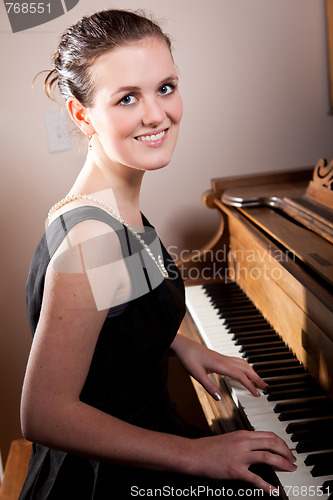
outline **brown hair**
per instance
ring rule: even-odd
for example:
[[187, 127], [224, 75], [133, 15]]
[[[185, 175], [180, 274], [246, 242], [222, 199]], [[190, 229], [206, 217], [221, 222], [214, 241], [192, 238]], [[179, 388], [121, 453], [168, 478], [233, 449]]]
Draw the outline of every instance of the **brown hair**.
[[53, 57], [54, 69], [48, 72], [44, 84], [47, 95], [51, 97], [53, 88], [57, 85], [62, 95], [66, 100], [73, 96], [78, 99], [83, 106], [88, 107], [93, 104], [93, 87], [90, 69], [95, 60], [100, 56], [116, 47], [127, 43], [141, 40], [146, 37], [158, 37], [164, 40], [171, 51], [171, 43], [169, 38], [154, 21], [140, 14], [123, 10], [106, 10], [94, 14], [88, 17], [84, 17], [74, 25], [68, 28], [61, 37], [58, 48]]

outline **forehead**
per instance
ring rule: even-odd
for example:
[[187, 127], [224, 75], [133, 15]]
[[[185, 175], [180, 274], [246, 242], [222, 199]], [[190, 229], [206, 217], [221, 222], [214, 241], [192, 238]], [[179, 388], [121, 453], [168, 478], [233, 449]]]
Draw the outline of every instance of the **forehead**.
[[165, 41], [156, 37], [151, 38], [145, 38], [139, 41], [128, 43], [113, 49], [99, 57], [93, 64], [91, 68], [91, 75], [94, 83], [95, 91], [101, 90], [106, 87], [116, 89], [117, 87], [126, 86], [143, 86], [150, 83], [153, 84], [162, 80], [176, 73], [171, 52]]

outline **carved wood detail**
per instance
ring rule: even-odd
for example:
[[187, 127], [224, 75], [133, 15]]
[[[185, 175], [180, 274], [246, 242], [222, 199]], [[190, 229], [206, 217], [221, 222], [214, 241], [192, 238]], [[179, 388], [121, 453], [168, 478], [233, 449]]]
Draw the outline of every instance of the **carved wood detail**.
[[306, 196], [333, 209], [333, 160], [328, 164], [326, 159], [322, 158], [317, 162], [313, 174], [313, 178], [310, 182], [306, 192]]

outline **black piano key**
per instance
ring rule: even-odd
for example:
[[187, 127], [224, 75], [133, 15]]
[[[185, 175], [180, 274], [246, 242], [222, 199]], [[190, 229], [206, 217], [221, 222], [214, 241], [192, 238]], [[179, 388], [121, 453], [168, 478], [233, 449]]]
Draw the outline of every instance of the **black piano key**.
[[234, 295], [240, 294], [248, 298], [246, 294], [243, 291], [236, 283], [224, 284], [213, 283], [211, 284], [204, 284], [202, 288], [204, 289], [205, 293], [209, 296], [219, 297], [223, 297], [224, 296], [228, 298], [233, 296]]
[[221, 296], [223, 295], [230, 296], [230, 290], [234, 293], [239, 293], [244, 294], [244, 293], [237, 283], [234, 282], [230, 283], [224, 283], [223, 284], [219, 283], [207, 283], [203, 285], [203, 289], [205, 290], [207, 294], [212, 295], [217, 295]]
[[261, 325], [256, 323], [250, 324], [252, 323], [247, 322], [243, 324], [232, 324], [232, 322], [228, 322], [227, 325], [228, 327], [233, 333], [242, 332], [246, 333], [249, 332], [261, 331], [269, 333], [274, 333], [275, 336], [277, 334], [276, 333], [273, 329], [266, 325]]
[[225, 324], [231, 329], [229, 330], [237, 331], [241, 331], [243, 330], [245, 332], [249, 331], [253, 331], [256, 329], [260, 330], [267, 331], [276, 335], [279, 340], [280, 338], [276, 332], [267, 322], [263, 322], [255, 320], [251, 321], [252, 320], [249, 320], [243, 323], [237, 323], [237, 321], [234, 322], [230, 321], [226, 321]]
[[237, 313], [252, 316], [257, 316], [264, 320], [264, 319], [261, 313], [251, 302], [247, 302], [242, 300], [237, 300], [232, 302], [216, 301], [211, 301], [214, 308], [222, 314], [227, 317], [229, 316], [233, 317]]
[[227, 313], [225, 311], [217, 309], [216, 314], [223, 320], [224, 324], [236, 324], [234, 325], [240, 324], [240, 325], [248, 323], [252, 323], [265, 324], [269, 326], [257, 313], [253, 313], [250, 311], [244, 310], [240, 310], [236, 309]]
[[[215, 308], [219, 313], [221, 319], [231, 334], [235, 344], [239, 346], [243, 355], [259, 374], [269, 385], [267, 389], [268, 399], [282, 401], [287, 399], [294, 404], [296, 402], [302, 402], [301, 407], [295, 406], [287, 410], [285, 406], [279, 416], [280, 420], [312, 418], [321, 421], [329, 418], [333, 413], [329, 405], [315, 405], [309, 402], [310, 398], [319, 400], [318, 396], [322, 394], [317, 385], [313, 383], [312, 379], [305, 369], [298, 361], [279, 335], [275, 332], [248, 298], [234, 282], [222, 287], [214, 285], [205, 285], [206, 292]], [[306, 430], [293, 436], [299, 449], [319, 450], [320, 441], [328, 442], [327, 435], [319, 431], [308, 434]], [[316, 419], [317, 415], [327, 415], [322, 419]], [[307, 400], [307, 404], [303, 407]]]
[[275, 332], [268, 328], [261, 325], [257, 325], [245, 324], [244, 325], [240, 325], [235, 327], [234, 325], [225, 325], [226, 330], [232, 335], [237, 335], [238, 337], [251, 335], [253, 336], [266, 334], [269, 335], [274, 335], [276, 336]]
[[234, 326], [235, 325], [224, 324], [226, 328], [231, 335], [234, 334], [240, 336], [244, 335], [245, 336], [250, 335], [254, 336], [257, 335], [270, 334], [274, 333], [268, 328], [261, 325], [252, 324], [246, 323], [247, 324]]
[[224, 324], [229, 327], [230, 330], [233, 330], [237, 328], [240, 329], [238, 330], [243, 329], [245, 331], [249, 331], [250, 328], [253, 329], [265, 330], [274, 331], [271, 327], [264, 322], [260, 321], [255, 317], [251, 317], [253, 318], [244, 318], [244, 320], [238, 320], [240, 319], [236, 318], [233, 320], [228, 319], [227, 321], [224, 321]]
[[233, 321], [237, 322], [238, 321], [243, 321], [241, 322], [250, 321], [262, 321], [262, 317], [259, 316], [257, 312], [254, 312], [250, 310], [244, 309], [235, 309], [228, 311], [227, 311], [222, 308], [216, 308], [216, 314], [222, 319], [226, 322]]
[[264, 319], [261, 313], [249, 300], [236, 299], [230, 300], [232, 301], [218, 300], [210, 299], [210, 302], [219, 310], [227, 315], [232, 312], [236, 310], [240, 310], [249, 311], [253, 312], [260, 316]]
[[275, 340], [271, 342], [268, 344], [264, 342], [260, 342], [253, 344], [246, 345], [244, 344], [240, 349], [241, 352], [249, 353], [256, 350], [261, 349], [275, 348], [283, 346], [284, 348], [285, 344], [282, 339], [279, 338], [279, 340]]
[[286, 428], [286, 432], [289, 434], [296, 432], [306, 431], [306, 430], [310, 431], [314, 431], [320, 427], [324, 431], [325, 429], [328, 433], [332, 431], [333, 425], [333, 414], [331, 417], [318, 419], [302, 422], [297, 422], [289, 423]]
[[[329, 494], [333, 494], [333, 480], [328, 480], [323, 483], [322, 490], [323, 492]], [[331, 497], [328, 499], [331, 500]]]
[[328, 434], [326, 428], [321, 428], [320, 426], [317, 428], [311, 428], [309, 429], [305, 428], [299, 431], [294, 432], [290, 436], [291, 441], [296, 442], [296, 443], [310, 439], [326, 438]]
[[227, 316], [227, 315], [231, 314], [235, 311], [243, 311], [246, 313], [248, 311], [257, 315], [264, 319], [262, 315], [258, 309], [249, 301], [239, 300], [234, 300], [230, 302], [211, 300], [211, 302], [216, 309], [220, 311]]
[[308, 438], [310, 439], [305, 439], [301, 440], [297, 443], [296, 448], [297, 453], [306, 453], [318, 451], [323, 450], [328, 450], [333, 448], [333, 437], [329, 435], [316, 437], [315, 435]]
[[263, 335], [247, 336], [239, 336], [237, 340], [235, 342], [236, 345], [242, 345], [246, 351], [246, 346], [252, 344], [257, 344], [260, 342], [268, 343], [277, 341], [276, 340], [276, 335], [270, 334], [266, 334], [264, 333]]
[[221, 307], [216, 307], [217, 311], [218, 314], [222, 317], [226, 319], [230, 319], [231, 320], [233, 318], [240, 319], [243, 315], [244, 319], [245, 317], [252, 318], [257, 318], [264, 319], [260, 315], [257, 310], [253, 310], [252, 308], [242, 307], [236, 307], [225, 309], [227, 308]]
[[223, 321], [223, 323], [231, 329], [238, 327], [240, 328], [241, 327], [246, 328], [246, 326], [256, 326], [261, 329], [267, 329], [271, 328], [267, 324], [256, 317], [255, 316], [251, 317], [237, 318], [235, 317], [232, 321], [229, 317], [228, 320], [223, 319], [222, 315], [221, 314], [221, 318]]
[[272, 393], [268, 395], [267, 399], [272, 402], [275, 401], [279, 401], [291, 399], [299, 399], [307, 397], [311, 397], [318, 396], [319, 394], [317, 390], [317, 389], [306, 388], [304, 389], [287, 390], [281, 391], [277, 391]]
[[238, 300], [234, 300], [229, 302], [218, 300], [210, 300], [214, 308], [219, 310], [226, 315], [231, 314], [235, 311], [244, 311], [245, 313], [248, 311], [252, 312], [262, 317], [262, 316], [259, 310], [253, 306], [253, 305], [250, 301]]
[[284, 375], [282, 374], [278, 376], [269, 377], [265, 377], [264, 381], [269, 385], [267, 386], [273, 386], [285, 383], [292, 382], [290, 383], [305, 382], [303, 383], [312, 381], [312, 377], [304, 370], [304, 372], [291, 375]]
[[255, 311], [260, 314], [259, 310], [255, 307], [252, 302], [236, 296], [228, 300], [217, 298], [210, 297], [210, 302], [213, 306], [215, 308], [226, 314], [235, 310], [242, 310], [246, 311], [248, 310]]
[[231, 338], [234, 340], [244, 340], [244, 345], [246, 345], [246, 343], [247, 339], [251, 339], [253, 337], [264, 336], [262, 335], [269, 336], [276, 335], [271, 332], [266, 330], [260, 331], [257, 330], [253, 331], [245, 331], [237, 332], [233, 330], [234, 331], [230, 331]]
[[280, 348], [274, 348], [269, 349], [268, 347], [264, 353], [262, 350], [256, 351], [251, 351], [247, 354], [243, 352], [243, 357], [251, 364], [257, 362], [265, 360], [280, 359], [286, 359], [290, 358], [294, 356], [292, 352], [288, 349]]
[[285, 380], [283, 381], [279, 381], [275, 384], [267, 385], [263, 392], [267, 395], [272, 394], [281, 391], [296, 390], [301, 389], [299, 390], [306, 389], [315, 388], [316, 386], [309, 381], [305, 379], [305, 381], [301, 377], [300, 379], [292, 380], [289, 382]]
[[279, 346], [269, 345], [271, 346], [267, 346], [264, 348], [255, 349], [255, 348], [250, 351], [250, 355], [254, 356], [258, 355], [262, 355], [278, 353], [278, 352], [282, 353], [286, 353], [293, 352], [286, 346]]
[[313, 477], [316, 477], [325, 476], [333, 473], [333, 466], [330, 464], [322, 464], [318, 466], [314, 466], [312, 470], [310, 472]]
[[252, 301], [244, 294], [241, 289], [236, 290], [232, 291], [232, 293], [224, 293], [220, 290], [217, 292], [212, 292], [208, 293], [208, 296], [214, 300], [214, 302], [218, 302], [218, 301], [226, 303], [226, 304], [235, 302], [240, 301], [253, 305]]
[[248, 336], [259, 336], [266, 335], [273, 336], [275, 340], [279, 340], [279, 338], [273, 330], [269, 328], [255, 325], [246, 325], [239, 327], [235, 327], [227, 325], [226, 324], [228, 331], [232, 334], [239, 336], [237, 337]]
[[254, 370], [258, 373], [260, 371], [270, 368], [270, 369], [279, 368], [291, 366], [302, 366], [299, 361], [295, 358], [293, 359], [281, 359], [270, 361], [265, 361], [257, 363], [254, 363], [252, 366]]
[[269, 385], [264, 389], [264, 393], [267, 395], [273, 394], [282, 391], [305, 390], [313, 390], [317, 391], [318, 396], [323, 394], [322, 389], [313, 382], [306, 379], [300, 378], [300, 379], [293, 380], [276, 383], [278, 384]]
[[306, 457], [304, 461], [305, 465], [309, 466], [324, 463], [328, 460], [332, 465], [333, 467], [333, 453], [331, 450], [330, 452], [320, 453], [313, 454]]
[[218, 298], [210, 297], [210, 302], [217, 308], [227, 314], [227, 313], [236, 309], [249, 310], [256, 311], [258, 315], [260, 312], [249, 299], [245, 299], [244, 297], [239, 296], [235, 296], [228, 298], [230, 299], [224, 298]]
[[275, 413], [279, 413], [283, 411], [299, 409], [303, 408], [320, 407], [331, 407], [333, 415], [333, 402], [329, 398], [325, 397], [315, 397], [313, 398], [305, 398], [301, 400], [295, 401], [288, 401], [279, 403], [275, 405], [274, 410]]
[[257, 323], [251, 322], [253, 323], [246, 322], [248, 323], [240, 324], [225, 324], [225, 325], [230, 333], [237, 333], [239, 334], [244, 333], [244, 334], [257, 332], [260, 334], [267, 332], [265, 333], [272, 333], [276, 334], [270, 327]]
[[282, 348], [274, 347], [274, 344], [273, 347], [266, 347], [266, 349], [265, 350], [261, 349], [256, 349], [250, 350], [247, 352], [244, 351], [240, 346], [239, 351], [241, 353], [243, 358], [248, 362], [249, 362], [249, 357], [252, 356], [256, 356], [257, 353], [263, 354], [261, 353], [266, 352], [268, 356], [270, 352], [271, 353], [273, 354], [280, 351], [280, 352], [284, 352], [282, 350]]
[[261, 354], [254, 355], [252, 354], [246, 358], [248, 363], [252, 364], [255, 363], [259, 363], [263, 361], [270, 361], [281, 360], [292, 359], [296, 359], [294, 354], [290, 351], [277, 351], [277, 352]]
[[242, 305], [249, 306], [253, 308], [255, 308], [254, 304], [246, 297], [243, 295], [239, 293], [234, 293], [236, 294], [233, 294], [228, 297], [227, 295], [223, 296], [215, 296], [211, 294], [208, 294], [211, 303], [215, 304], [220, 307], [227, 307], [235, 305]]
[[286, 421], [300, 419], [304, 419], [311, 418], [315, 417], [328, 416], [332, 414], [332, 407], [310, 407], [308, 408], [304, 408], [292, 410], [287, 410], [280, 413], [278, 417], [280, 421]]
[[311, 475], [314, 477], [324, 476], [328, 475], [333, 474], [333, 452], [326, 452], [324, 453], [318, 453], [310, 455], [305, 459], [305, 465], [309, 466], [313, 465], [314, 466], [311, 471]]
[[300, 366], [291, 366], [276, 368], [268, 368], [260, 370], [257, 371], [257, 374], [266, 381], [265, 378], [270, 377], [282, 375], [288, 375], [301, 374], [305, 373], [305, 370], [303, 366], [299, 365]]
[[203, 285], [204, 289], [211, 294], [215, 294], [230, 296], [230, 290], [232, 290], [234, 294], [235, 293], [240, 293], [244, 294], [243, 290], [240, 287], [236, 282], [232, 282], [228, 283], [208, 283]]

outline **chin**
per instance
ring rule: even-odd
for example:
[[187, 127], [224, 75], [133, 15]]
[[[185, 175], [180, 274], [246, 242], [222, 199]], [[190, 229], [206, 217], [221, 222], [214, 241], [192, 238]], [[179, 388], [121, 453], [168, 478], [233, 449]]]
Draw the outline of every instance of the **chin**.
[[172, 157], [171, 155], [165, 155], [164, 158], [160, 158], [150, 159], [142, 160], [139, 164], [137, 161], [136, 165], [136, 169], [137, 168], [144, 171], [152, 171], [161, 169], [167, 166], [168, 166], [171, 161]]
[[[168, 166], [170, 163], [173, 157], [173, 153], [174, 149], [173, 147], [172, 152], [168, 151], [166, 154], [162, 155], [151, 162], [152, 168], [157, 170]], [[149, 166], [149, 161], [147, 165]]]
[[169, 161], [162, 162], [158, 164], [148, 165], [145, 168], [146, 171], [153, 171], [165, 168], [166, 167], [170, 164], [171, 159], [167, 160]]

